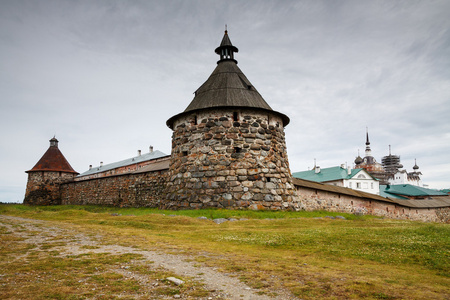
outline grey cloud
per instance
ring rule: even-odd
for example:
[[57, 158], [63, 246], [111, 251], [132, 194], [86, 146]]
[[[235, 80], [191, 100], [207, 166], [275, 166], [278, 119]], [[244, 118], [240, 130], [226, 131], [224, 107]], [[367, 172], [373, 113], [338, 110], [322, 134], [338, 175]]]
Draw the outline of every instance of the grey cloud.
[[[450, 24], [447, 13], [450, 9], [449, 1], [315, 1], [240, 1], [230, 2], [192, 1], [3, 1], [0, 5], [0, 99], [1, 163], [15, 174], [9, 178], [0, 177], [4, 185], [25, 187], [26, 177], [24, 171], [32, 167], [48, 147], [48, 141], [56, 132], [63, 153], [78, 172], [86, 170], [89, 164], [107, 163], [133, 156], [138, 148], [145, 150], [151, 144], [163, 152], [170, 153], [170, 131], [165, 125], [166, 119], [185, 109], [193, 97], [193, 93], [213, 71], [217, 59], [214, 50], [220, 42], [227, 23], [232, 42], [240, 49], [236, 57], [240, 67], [273, 109], [287, 114], [292, 119], [286, 130], [288, 150], [292, 171], [300, 171], [312, 167], [314, 157], [325, 167], [353, 161], [359, 150], [364, 151], [365, 126], [369, 127], [373, 152], [378, 160], [387, 153], [389, 143], [405, 160], [405, 167], [416, 155], [424, 174], [424, 181], [441, 185], [450, 179], [441, 169], [450, 161], [443, 153], [450, 151], [448, 114], [450, 109], [449, 67]], [[439, 176], [434, 174], [433, 169], [440, 170]]]

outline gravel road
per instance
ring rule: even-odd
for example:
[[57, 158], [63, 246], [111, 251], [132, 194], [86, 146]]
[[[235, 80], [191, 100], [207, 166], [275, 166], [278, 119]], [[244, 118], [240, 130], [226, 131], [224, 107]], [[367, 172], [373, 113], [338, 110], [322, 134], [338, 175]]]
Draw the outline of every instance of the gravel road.
[[[257, 294], [256, 291], [228, 274], [221, 273], [218, 269], [201, 265], [193, 260], [194, 254], [190, 255], [167, 254], [161, 251], [153, 251], [102, 243], [103, 236], [99, 234], [88, 234], [61, 226], [53, 222], [0, 215], [0, 225], [7, 228], [9, 232], [22, 238], [24, 243], [30, 243], [45, 251], [45, 243], [61, 242], [62, 246], [51, 249], [60, 251], [60, 256], [71, 255], [77, 255], [87, 253], [99, 253], [122, 254], [130, 253], [142, 255], [143, 259], [139, 260], [139, 264], [144, 264], [150, 268], [162, 268], [182, 277], [190, 277], [203, 283], [210, 294], [205, 299], [289, 299], [294, 298], [286, 292], [281, 292], [281, 296], [274, 298]], [[113, 270], [127, 278], [131, 278], [139, 282], [142, 287], [150, 290], [156, 284], [141, 274], [130, 271], [125, 267]]]

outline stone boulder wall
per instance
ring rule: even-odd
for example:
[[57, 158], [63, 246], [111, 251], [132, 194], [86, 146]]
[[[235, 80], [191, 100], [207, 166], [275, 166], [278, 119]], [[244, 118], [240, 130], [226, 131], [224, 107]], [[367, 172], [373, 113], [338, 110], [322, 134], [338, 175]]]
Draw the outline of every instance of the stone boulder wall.
[[450, 207], [427, 208], [409, 207], [396, 203], [392, 203], [361, 197], [357, 197], [346, 194], [311, 188], [296, 185], [297, 191], [303, 205], [303, 209], [310, 211], [322, 210], [332, 212], [337, 212], [354, 214], [359, 215], [372, 215], [395, 219], [400, 219], [430, 222], [450, 223]]
[[39, 171], [37, 172], [29, 172], [26, 191], [24, 201], [23, 203], [29, 205], [57, 205], [61, 204], [60, 184], [64, 182], [72, 181], [74, 177], [73, 173], [56, 172], [48, 171]]
[[62, 204], [83, 205], [89, 204], [94, 205], [101, 205], [123, 207], [159, 207], [161, 200], [165, 198], [166, 190], [166, 178], [167, 170], [163, 171], [157, 171], [144, 173], [124, 174], [85, 180], [61, 184], [61, 192]]
[[299, 209], [300, 205], [293, 185], [287, 157], [284, 130], [281, 119], [277, 114], [266, 111], [255, 112], [255, 110], [212, 109], [180, 117], [174, 122], [173, 129], [171, 163], [168, 176], [167, 189], [167, 199], [164, 204], [163, 208], [181, 209], [204, 208], [212, 207], [221, 208], [277, 209]]

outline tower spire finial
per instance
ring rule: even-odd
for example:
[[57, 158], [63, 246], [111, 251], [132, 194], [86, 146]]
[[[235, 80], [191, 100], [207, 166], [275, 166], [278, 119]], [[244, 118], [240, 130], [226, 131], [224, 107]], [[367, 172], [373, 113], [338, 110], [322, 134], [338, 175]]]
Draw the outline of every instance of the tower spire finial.
[[370, 145], [368, 133], [368, 128], [366, 125], [366, 145]]
[[370, 144], [368, 132], [368, 127], [366, 127], [366, 141], [365, 145], [366, 143], [365, 156], [367, 157], [372, 156], [371, 153]]
[[234, 53], [238, 53], [238, 48], [232, 45], [232, 44], [228, 35], [227, 28], [227, 24], [225, 24], [225, 32], [223, 38], [219, 47], [215, 49], [215, 51], [219, 56], [220, 54], [220, 59], [218, 63], [225, 61], [232, 61], [236, 63], [238, 62], [234, 59]]

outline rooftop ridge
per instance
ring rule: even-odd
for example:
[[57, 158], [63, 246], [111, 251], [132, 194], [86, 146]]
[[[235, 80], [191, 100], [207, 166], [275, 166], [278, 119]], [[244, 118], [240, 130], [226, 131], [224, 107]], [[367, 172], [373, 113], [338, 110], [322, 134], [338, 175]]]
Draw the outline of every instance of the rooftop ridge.
[[155, 151], [132, 157], [119, 161], [103, 165], [96, 166], [80, 174], [79, 177], [90, 175], [110, 170], [121, 167], [127, 166], [146, 161], [148, 161], [160, 158], [167, 156], [166, 154], [156, 149]]

